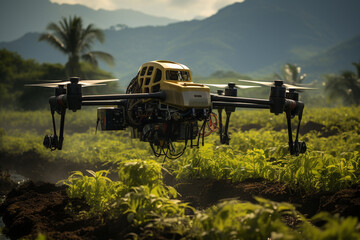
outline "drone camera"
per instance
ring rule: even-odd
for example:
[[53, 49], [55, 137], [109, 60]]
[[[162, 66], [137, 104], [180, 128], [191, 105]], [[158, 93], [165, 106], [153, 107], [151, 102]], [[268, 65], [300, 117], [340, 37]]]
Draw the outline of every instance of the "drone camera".
[[46, 135], [44, 138], [43, 145], [47, 148], [54, 150], [58, 148], [58, 142], [59, 144], [58, 136], [54, 135]]
[[101, 127], [100, 127], [102, 131], [113, 130], [123, 130], [127, 127], [126, 124], [125, 111], [124, 107], [120, 106], [121, 107], [102, 107], [97, 109], [97, 118], [99, 122]]

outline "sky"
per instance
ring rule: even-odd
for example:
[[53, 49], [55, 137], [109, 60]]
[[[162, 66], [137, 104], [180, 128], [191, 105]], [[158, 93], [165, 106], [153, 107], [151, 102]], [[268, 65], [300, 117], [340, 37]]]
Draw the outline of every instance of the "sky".
[[236, 2], [241, 2], [245, 0], [100, 0], [49, 0], [52, 2], [62, 4], [62, 3], [73, 4], [81, 4], [94, 9], [104, 9], [108, 10], [125, 9], [131, 9], [143, 12], [151, 15], [165, 17], [180, 20], [190, 20], [199, 17], [208, 17], [216, 13], [219, 9]]

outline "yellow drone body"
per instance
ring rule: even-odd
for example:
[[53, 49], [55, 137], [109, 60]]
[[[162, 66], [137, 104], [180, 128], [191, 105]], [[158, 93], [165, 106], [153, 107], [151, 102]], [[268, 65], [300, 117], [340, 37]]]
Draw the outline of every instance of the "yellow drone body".
[[182, 108], [209, 108], [211, 103], [210, 94], [210, 88], [202, 84], [193, 83], [190, 70], [188, 67], [182, 64], [170, 61], [158, 60], [156, 61], [151, 61], [144, 64], [139, 68], [138, 77], [138, 83], [142, 93], [153, 93], [161, 91], [166, 91], [166, 98], [162, 103]]

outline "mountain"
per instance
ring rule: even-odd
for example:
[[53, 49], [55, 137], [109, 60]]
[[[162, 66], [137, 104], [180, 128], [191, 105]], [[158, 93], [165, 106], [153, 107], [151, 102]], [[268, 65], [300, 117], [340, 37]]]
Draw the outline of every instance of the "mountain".
[[86, 24], [95, 23], [97, 27], [105, 29], [120, 24], [124, 24], [130, 27], [134, 27], [154, 25], [166, 25], [177, 21], [177, 20], [161, 17], [151, 16], [141, 12], [128, 9], [122, 9], [113, 11], [103, 10], [96, 10], [80, 5], [75, 5], [51, 3], [49, 0], [1, 0], [0, 5], [0, 32], [2, 33], [0, 36], [0, 41], [10, 41], [20, 37], [28, 32], [40, 32], [44, 30], [49, 22], [58, 22], [62, 16], [76, 15], [81, 16]]
[[312, 73], [316, 76], [320, 76], [325, 73], [339, 74], [340, 71], [347, 70], [355, 71], [354, 66], [351, 65], [352, 62], [360, 62], [360, 35], [357, 36], [349, 40], [335, 46], [311, 58], [307, 61], [303, 63], [303, 71]]
[[246, 0], [245, 2], [232, 4], [222, 9], [216, 14], [206, 19], [199, 21], [180, 22], [166, 26], [129, 29], [121, 31], [106, 31], [108, 44], [104, 46], [104, 50], [111, 51], [115, 56], [120, 70], [125, 73], [128, 65], [139, 66], [142, 62], [154, 59], [169, 59], [187, 64], [196, 74], [209, 75], [218, 70], [232, 70], [242, 73], [255, 72], [264, 69], [268, 71], [278, 71], [279, 67], [287, 62], [298, 63], [303, 60], [316, 55], [360, 33], [357, 27], [360, 17], [356, 10], [360, 8], [360, 2], [356, 0], [348, 0], [345, 5], [342, 0], [319, 0], [315, 1], [309, 0], [298, 1], [278, 0]]
[[[164, 59], [177, 61], [189, 66], [194, 74], [207, 76], [218, 70], [228, 70], [243, 73], [262, 73], [267, 74], [279, 71], [280, 66], [288, 62], [298, 64], [305, 64], [310, 60], [316, 61], [316, 57], [337, 46], [353, 38], [360, 33], [357, 25], [360, 20], [360, 16], [357, 12], [360, 7], [360, 0], [347, 0], [346, 4], [340, 0], [306, 0], [300, 1], [278, 0], [246, 0], [245, 2], [232, 4], [218, 11], [218, 13], [206, 19], [181, 22], [171, 24], [164, 26], [154, 26], [131, 28], [127, 28], [119, 30], [109, 29], [105, 31], [106, 37], [105, 45], [99, 45], [95, 48], [110, 53], [116, 58], [116, 68], [110, 70], [120, 77], [134, 75], [141, 64], [149, 60]], [[10, 43], [0, 43], [0, 48], [4, 47], [10, 50], [19, 52], [24, 57], [31, 57], [41, 61], [58, 62], [65, 58], [45, 43], [36, 43], [36, 34], [27, 34], [22, 38]], [[344, 59], [334, 57], [336, 61], [344, 61], [340, 63], [333, 63], [337, 65], [331, 70], [337, 71], [337, 66], [348, 64], [352, 61], [357, 61], [359, 57], [353, 58], [356, 53], [353, 49], [348, 49], [351, 54], [338, 50], [344, 54]], [[309, 67], [309, 71], [316, 71], [317, 69]], [[356, 37], [355, 44], [360, 40]], [[325, 64], [324, 69], [328, 69]]]

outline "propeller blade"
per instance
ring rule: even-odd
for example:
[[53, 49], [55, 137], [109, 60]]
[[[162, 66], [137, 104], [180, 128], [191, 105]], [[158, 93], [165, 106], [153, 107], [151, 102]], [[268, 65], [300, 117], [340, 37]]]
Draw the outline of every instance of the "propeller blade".
[[313, 90], [318, 88], [314, 88], [299, 86], [287, 84], [283, 84], [287, 89], [291, 89], [306, 90]]
[[[204, 84], [204, 85], [216, 87], [220, 88], [224, 88], [228, 87], [228, 84]], [[260, 86], [256, 86], [240, 85], [236, 85], [235, 84], [236, 88], [242, 89], [255, 88]]]
[[[47, 83], [31, 84], [25, 84], [25, 86], [36, 87], [44, 87], [55, 88], [59, 86], [59, 85], [63, 85], [66, 89], [66, 85], [70, 83], [61, 82], [63, 83], [58, 84], [60, 83]], [[78, 83], [83, 86], [82, 87], [100, 86], [103, 86], [107, 84], [100, 84], [94, 83], [95, 84], [84, 83], [80, 83], [82, 82]]]
[[207, 86], [211, 86], [220, 88], [224, 88], [228, 86], [227, 84], [208, 84], [202, 83]]
[[46, 87], [55, 88], [60, 84], [52, 83], [41, 83], [37, 84], [26, 84], [23, 86], [38, 87]]
[[261, 86], [257, 86], [243, 85], [236, 85], [235, 84], [236, 88], [242, 89], [255, 88], [259, 87]]
[[[51, 81], [46, 83], [30, 84], [25, 84], [25, 86], [38, 87], [46, 87], [55, 88], [61, 85], [65, 86], [66, 88], [66, 85], [71, 83], [72, 82], [68, 81], [50, 80], [48, 80], [46, 81]], [[120, 79], [106, 79], [104, 80], [82, 80], [77, 83], [83, 86], [81, 87], [98, 86], [102, 86], [107, 84], [100, 84], [106, 82], [118, 81]]]
[[[258, 81], [248, 80], [244, 80], [240, 79], [237, 81], [252, 83], [258, 84], [266, 86], [274, 86], [274, 82]], [[283, 85], [288, 89], [292, 89], [305, 90], [313, 90], [317, 88], [314, 88], [306, 87], [302, 86], [298, 86], [284, 83]]]
[[118, 81], [120, 79], [106, 79], [104, 80], [82, 80], [79, 82], [84, 83], [95, 83], [95, 84], [99, 83], [110, 82], [114, 81]]
[[275, 83], [271, 82], [267, 82], [250, 80], [244, 80], [240, 79], [237, 81], [252, 83], [258, 84], [266, 86], [271, 86]]

